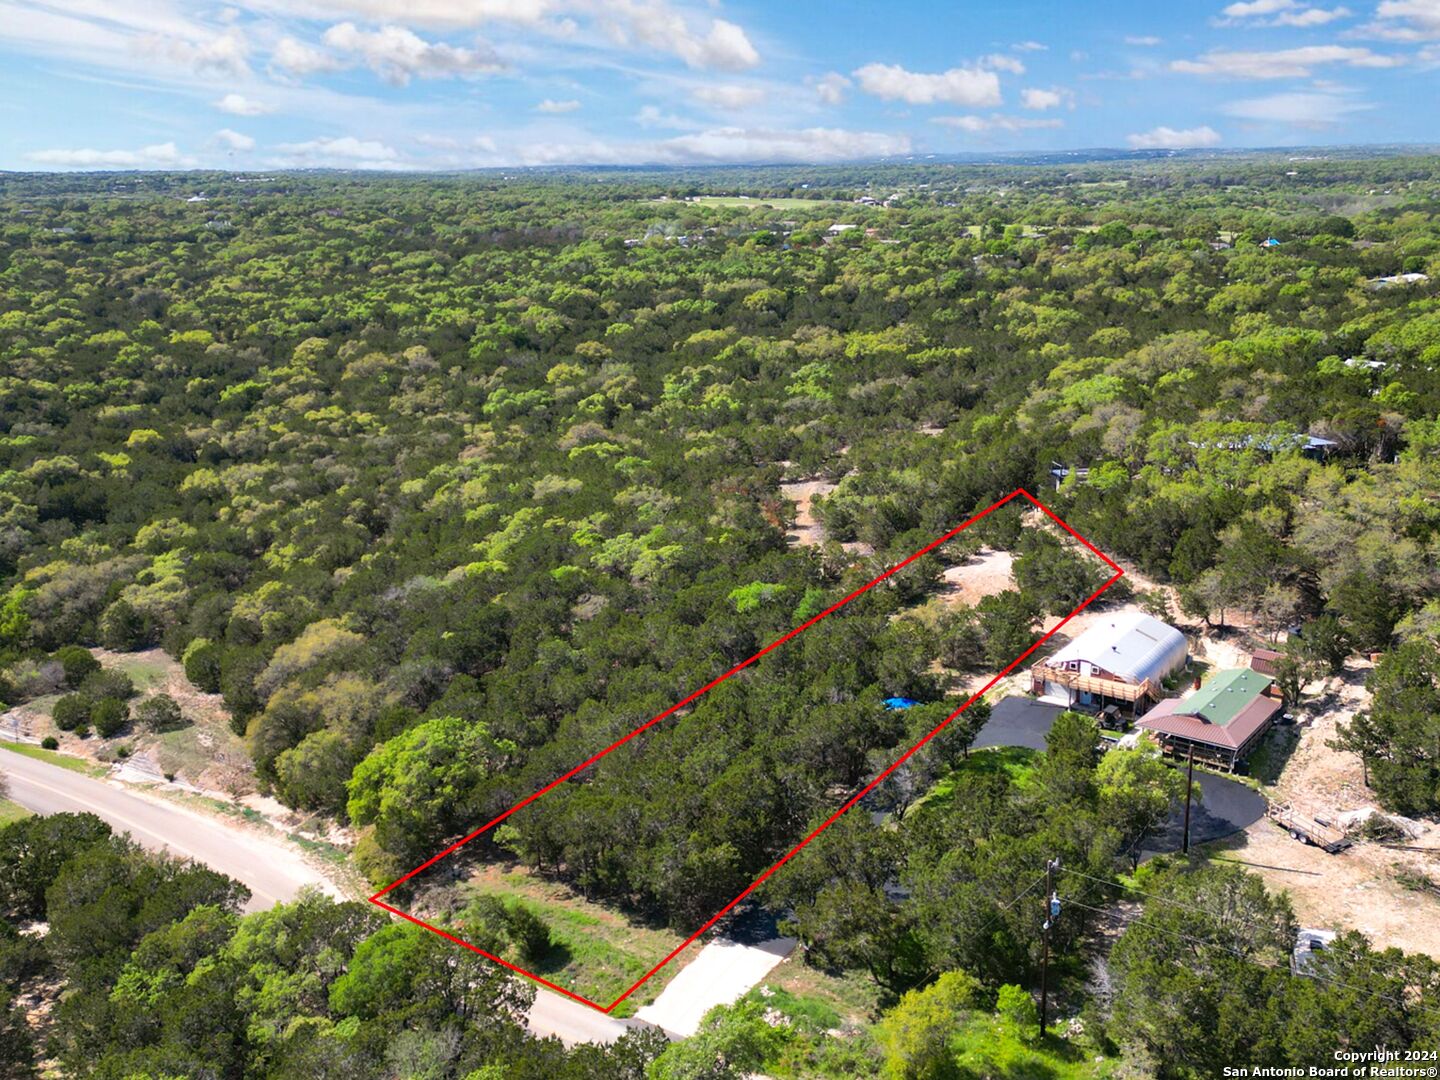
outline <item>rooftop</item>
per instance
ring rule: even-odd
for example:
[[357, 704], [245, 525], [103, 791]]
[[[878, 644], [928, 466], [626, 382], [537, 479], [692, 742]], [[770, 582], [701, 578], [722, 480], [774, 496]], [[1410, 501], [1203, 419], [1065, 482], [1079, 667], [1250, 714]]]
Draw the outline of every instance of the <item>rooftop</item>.
[[1120, 611], [1104, 621], [1098, 621], [1043, 662], [1048, 665], [1058, 667], [1069, 661], [1086, 661], [1119, 675], [1140, 681], [1146, 678], [1160, 678], [1184, 664], [1188, 649], [1184, 634], [1164, 622], [1139, 612]]
[[1271, 677], [1251, 669], [1235, 668], [1218, 672], [1203, 684], [1201, 688], [1181, 702], [1177, 712], [1223, 726], [1230, 724], [1250, 702], [1265, 692], [1273, 681]]

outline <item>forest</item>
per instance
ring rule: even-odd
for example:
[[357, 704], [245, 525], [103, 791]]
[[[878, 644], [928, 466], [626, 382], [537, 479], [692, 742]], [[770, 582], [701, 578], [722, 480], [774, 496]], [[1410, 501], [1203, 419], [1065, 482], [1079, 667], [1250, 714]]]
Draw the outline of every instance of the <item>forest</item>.
[[[1177, 590], [1185, 614], [1217, 628], [1237, 619], [1282, 646], [1291, 679], [1373, 653], [1372, 705], [1341, 733], [1386, 810], [1421, 819], [1440, 812], [1440, 159], [1259, 155], [1047, 164], [491, 172], [421, 177], [333, 173], [0, 175], [0, 699], [9, 707], [55, 695], [55, 725], [86, 740], [179, 722], [91, 657], [161, 647], [199, 689], [221, 694], [265, 794], [354, 831], [354, 866], [382, 886], [1018, 486], [1035, 493], [1100, 548]], [[1094, 722], [1068, 713], [1021, 775], [968, 766], [983, 705], [796, 859], [760, 895], [806, 945], [806, 964], [868, 978], [881, 1004], [864, 1036], [842, 1043], [811, 1017], [746, 998], [673, 1047], [645, 1034], [575, 1051], [524, 1035], [530, 985], [368, 905], [319, 897], [245, 916], [237, 883], [142, 851], [94, 818], [54, 816], [0, 829], [0, 973], [9, 994], [41, 977], [56, 987], [58, 1018], [39, 1043], [10, 1009], [0, 1051], [17, 1077], [47, 1059], [89, 1077], [445, 1077], [1006, 1076], [1048, 1075], [1200, 1078], [1233, 1061], [1311, 1066], [1342, 1046], [1440, 1046], [1440, 966], [1347, 934], [1314, 980], [1289, 974], [1294, 912], [1245, 871], [1163, 858], [1136, 869], [1130, 851], [1184, 790], [1172, 770], [1137, 750], [1097, 754]], [[688, 934], [954, 707], [953, 679], [1000, 669], [1105, 580], [1094, 561], [1006, 510], [897, 575], [466, 848], [472, 862], [514, 862], [631, 916]], [[1063, 1049], [1038, 1031], [1029, 997], [1043, 945], [1034, 907], [1006, 905], [1058, 857], [1066, 912], [1049, 947], [1077, 959], [1117, 900], [1141, 904], [1111, 953], [1111, 1000], [1090, 1005]], [[916, 616], [946, 565], [983, 544], [1015, 552], [1015, 588], [934, 619]], [[837, 485], [813, 504], [824, 544], [790, 543], [798, 510], [780, 486], [812, 477]], [[466, 910], [466, 932], [519, 955], [526, 929], [499, 910]]]

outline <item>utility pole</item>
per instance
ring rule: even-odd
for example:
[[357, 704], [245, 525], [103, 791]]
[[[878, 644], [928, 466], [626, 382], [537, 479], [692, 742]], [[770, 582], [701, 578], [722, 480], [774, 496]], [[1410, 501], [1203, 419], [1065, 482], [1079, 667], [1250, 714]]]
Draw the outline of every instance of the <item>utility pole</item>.
[[1060, 867], [1060, 859], [1047, 860], [1046, 869], [1046, 887], [1045, 891], [1046, 915], [1042, 928], [1042, 938], [1043, 942], [1041, 976], [1041, 998], [1039, 1016], [1041, 1035], [1046, 1032], [1048, 1015], [1048, 964], [1051, 927], [1060, 910], [1058, 895], [1054, 889], [1053, 872]]
[[1182, 847], [1182, 854], [1188, 854], [1190, 842], [1190, 830], [1191, 808], [1193, 789], [1194, 747], [1193, 742], [1189, 748], [1187, 766], [1187, 780]]

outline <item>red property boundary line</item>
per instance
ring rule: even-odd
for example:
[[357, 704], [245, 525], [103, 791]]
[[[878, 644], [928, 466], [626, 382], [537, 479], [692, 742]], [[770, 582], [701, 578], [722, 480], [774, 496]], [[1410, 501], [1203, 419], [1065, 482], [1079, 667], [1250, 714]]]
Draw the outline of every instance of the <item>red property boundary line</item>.
[[[949, 531], [754, 654], [494, 818], [452, 844], [368, 898], [375, 905], [552, 990], [607, 1015], [685, 949], [882, 782], [1119, 579], [1125, 571], [1025, 489], [1019, 488]], [[847, 801], [610, 1004], [600, 1004], [488, 952], [381, 900], [384, 896], [649, 729], [910, 564], [945, 543], [970, 526], [1016, 498], [1026, 499], [1115, 572], [1109, 579], [933, 729]]]

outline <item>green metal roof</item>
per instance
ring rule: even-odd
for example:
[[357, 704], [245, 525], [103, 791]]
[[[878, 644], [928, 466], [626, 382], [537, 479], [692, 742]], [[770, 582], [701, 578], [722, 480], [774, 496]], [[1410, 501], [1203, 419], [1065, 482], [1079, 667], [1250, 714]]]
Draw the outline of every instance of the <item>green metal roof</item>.
[[1175, 712], [1202, 718], [1213, 725], [1228, 726], [1242, 710], [1264, 692], [1274, 682], [1271, 677], [1246, 668], [1220, 670], [1203, 684], [1201, 688], [1181, 703]]

